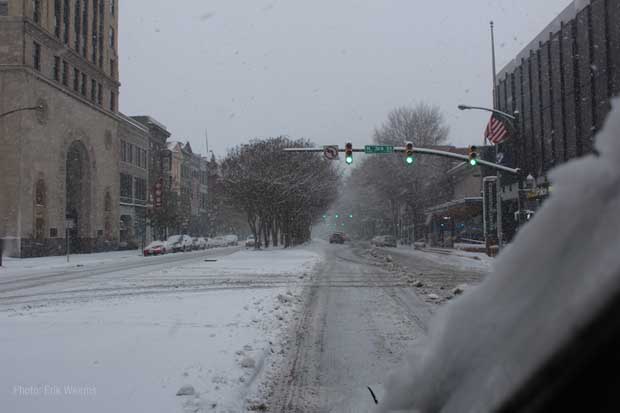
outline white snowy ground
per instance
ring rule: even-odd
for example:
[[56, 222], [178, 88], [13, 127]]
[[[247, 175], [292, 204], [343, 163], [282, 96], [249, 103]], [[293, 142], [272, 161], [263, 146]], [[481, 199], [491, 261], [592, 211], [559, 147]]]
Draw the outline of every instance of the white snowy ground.
[[414, 250], [413, 248], [404, 246], [397, 249], [397, 252], [409, 255], [415, 257], [429, 260], [436, 263], [453, 267], [460, 270], [469, 270], [471, 269], [483, 271], [489, 271], [492, 267], [494, 259], [483, 253], [476, 253], [457, 250], [445, 250], [445, 253], [433, 252], [432, 250], [426, 251]]
[[[308, 249], [243, 251], [209, 262], [200, 259], [171, 268], [150, 270], [140, 273], [135, 270], [89, 278], [87, 290], [83, 279], [39, 288], [36, 295], [50, 301], [32, 307], [0, 297], [0, 401], [1, 411], [12, 412], [168, 412], [241, 412], [247, 398], [260, 397], [260, 389], [256, 387], [257, 378], [266, 373], [281, 356], [281, 335], [288, 323], [297, 317], [299, 285], [321, 259], [319, 254]], [[97, 283], [118, 286], [119, 294], [87, 294], [90, 290], [97, 291]], [[157, 284], [160, 277], [165, 283], [156, 290], [141, 289], [139, 294], [131, 294], [135, 286]], [[187, 385], [194, 387], [195, 395], [177, 396], [178, 390]], [[70, 291], [75, 288], [79, 287], [79, 299], [72, 301]], [[253, 288], [253, 281], [263, 281]]]

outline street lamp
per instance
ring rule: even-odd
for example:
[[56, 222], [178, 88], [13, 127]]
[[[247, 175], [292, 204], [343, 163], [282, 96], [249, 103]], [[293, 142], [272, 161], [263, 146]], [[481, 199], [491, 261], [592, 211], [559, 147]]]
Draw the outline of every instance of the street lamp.
[[16, 109], [0, 114], [0, 118], [19, 112], [24, 111], [44, 110], [44, 107], [41, 105], [36, 105], [38, 106], [21, 108]]
[[[515, 134], [515, 138], [519, 135], [520, 131], [518, 125], [518, 118], [519, 112], [515, 111], [513, 115], [507, 113], [496, 109], [483, 107], [460, 104], [457, 106], [460, 111], [468, 110], [478, 110], [490, 112], [501, 117], [508, 123]], [[503, 238], [502, 217], [503, 212], [501, 194], [501, 175], [498, 169], [497, 174], [497, 200], [498, 204], [497, 219], [498, 245], [501, 251]], [[520, 175], [518, 184], [520, 192], [522, 188], [523, 183]], [[499, 154], [499, 145], [495, 145], [496, 153], [496, 160]], [[519, 208], [521, 208], [521, 201], [519, 198]]]
[[460, 104], [457, 108], [462, 111], [467, 110], [479, 110], [491, 112], [500, 116], [504, 118], [509, 121], [512, 127], [516, 128], [515, 123], [517, 120], [518, 111], [515, 112], [515, 115], [511, 115], [505, 112], [495, 109], [488, 108], [484, 107], [473, 106]]

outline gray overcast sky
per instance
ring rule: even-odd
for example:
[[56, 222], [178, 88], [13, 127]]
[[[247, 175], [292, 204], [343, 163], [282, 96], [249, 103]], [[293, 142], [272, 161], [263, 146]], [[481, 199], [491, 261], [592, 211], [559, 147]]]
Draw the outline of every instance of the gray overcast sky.
[[176, 140], [189, 140], [195, 151], [205, 153], [204, 130], [208, 128], [211, 148], [220, 157], [228, 148], [252, 138], [285, 135], [310, 138], [317, 144], [336, 143], [342, 145], [349, 138], [356, 144], [368, 144], [374, 127], [380, 125], [392, 108], [421, 101], [437, 104], [441, 107], [451, 128], [450, 141], [457, 145], [479, 143], [488, 117], [485, 113], [458, 112], [457, 103], [491, 105], [491, 85], [489, 20], [495, 20], [498, 70], [508, 62], [569, 4], [572, 0], [434, 0], [190, 0], [174, 1], [128, 0], [120, 2], [121, 110], [128, 115], [149, 114], [166, 125]]

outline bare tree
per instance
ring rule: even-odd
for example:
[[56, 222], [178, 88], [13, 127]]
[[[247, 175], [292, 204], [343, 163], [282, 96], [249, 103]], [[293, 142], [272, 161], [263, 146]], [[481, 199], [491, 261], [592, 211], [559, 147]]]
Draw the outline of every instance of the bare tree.
[[[348, 179], [345, 192], [339, 201], [339, 209], [355, 211], [359, 219], [353, 223], [356, 235], [365, 238], [376, 233], [391, 233], [397, 237], [404, 236], [402, 228], [409, 227], [423, 216], [423, 211], [435, 200], [451, 195], [451, 183], [444, 173], [452, 162], [445, 159], [425, 156], [417, 156], [413, 165], [407, 165], [402, 155], [374, 155], [359, 163]], [[409, 140], [419, 147], [437, 146], [446, 143], [449, 130], [438, 107], [421, 103], [414, 107], [400, 107], [390, 112], [386, 121], [374, 133], [374, 141], [379, 144], [401, 146]]]
[[403, 145], [405, 142], [410, 141], [416, 146], [424, 147], [444, 144], [447, 140], [449, 133], [449, 128], [445, 123], [444, 117], [438, 106], [433, 106], [422, 102], [413, 107], [407, 106], [402, 106], [395, 109], [390, 112], [387, 119], [380, 128], [374, 130], [374, 141], [379, 144], [389, 144], [397, 146]]
[[284, 137], [252, 141], [248, 144], [239, 146], [230, 151], [222, 164], [222, 172], [223, 182], [232, 202], [239, 208], [246, 212], [249, 225], [258, 242], [266, 246], [282, 244], [287, 247], [305, 242], [310, 239], [312, 225], [336, 198], [336, 189], [340, 177], [332, 164], [322, 158], [319, 154], [305, 153], [285, 153], [283, 149], [290, 146], [305, 147], [312, 146], [310, 142], [303, 140], [294, 140]]

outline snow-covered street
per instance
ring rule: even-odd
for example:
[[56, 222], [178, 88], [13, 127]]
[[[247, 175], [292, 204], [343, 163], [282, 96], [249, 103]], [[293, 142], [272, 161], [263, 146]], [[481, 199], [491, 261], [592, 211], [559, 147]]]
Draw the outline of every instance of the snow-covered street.
[[[374, 404], [367, 386], [371, 385], [381, 398], [383, 384], [389, 371], [401, 365], [410, 348], [426, 334], [428, 324], [439, 304], [450, 295], [450, 300], [456, 296], [447, 290], [451, 283], [478, 283], [487, 272], [481, 268], [475, 269], [464, 266], [460, 257], [444, 258], [439, 265], [430, 253], [415, 252], [410, 249], [369, 249], [361, 245], [330, 246], [326, 253], [326, 260], [310, 283], [304, 289], [305, 305], [300, 321], [290, 326], [291, 350], [276, 380], [274, 392], [268, 404], [270, 411], [295, 412], [363, 412], [372, 411]], [[435, 288], [444, 295], [435, 300], [427, 300], [428, 288]], [[415, 284], [423, 279], [423, 288], [418, 288]], [[401, 262], [395, 262], [397, 254]]]
[[[8, 262], [0, 278], [0, 340], [2, 347], [0, 362], [4, 374], [0, 375], [0, 404], [6, 412], [107, 412], [111, 411], [188, 412], [207, 411], [238, 412], [255, 393], [260, 393], [258, 386], [263, 373], [273, 367], [282, 356], [281, 339], [286, 326], [295, 318], [301, 285], [320, 260], [320, 254], [306, 249], [259, 251], [240, 251], [236, 248], [204, 253], [179, 254], [152, 258], [128, 257], [124, 260], [108, 260], [106, 254], [83, 257], [70, 267], [60, 265], [55, 258]], [[55, 264], [64, 268], [51, 268]], [[177, 396], [177, 392], [189, 394]]]
[[[70, 264], [57, 257], [28, 260], [9, 260], [0, 278], [0, 318], [1, 364], [5, 373], [0, 378], [0, 403], [7, 412], [88, 412], [129, 411], [170, 412], [236, 412], [248, 410], [295, 411], [366, 411], [372, 407], [368, 384], [380, 391], [387, 372], [400, 364], [410, 345], [426, 334], [426, 326], [437, 305], [444, 300], [451, 282], [478, 282], [485, 264], [462, 257], [440, 257], [407, 249], [370, 249], [357, 245], [334, 246], [318, 241], [298, 249], [253, 251], [235, 248], [144, 258], [130, 252], [75, 256]], [[428, 300], [428, 290], [444, 294], [438, 301]], [[418, 288], [411, 280], [424, 280], [424, 288]]]

